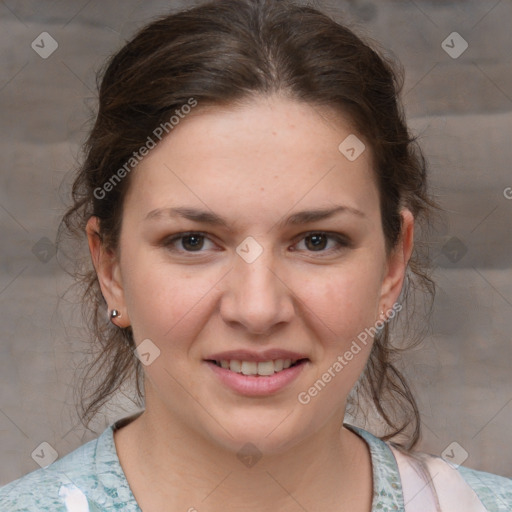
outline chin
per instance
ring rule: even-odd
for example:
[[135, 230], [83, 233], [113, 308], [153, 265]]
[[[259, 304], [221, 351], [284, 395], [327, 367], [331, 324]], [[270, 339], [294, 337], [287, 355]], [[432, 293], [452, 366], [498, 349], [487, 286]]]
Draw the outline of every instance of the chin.
[[251, 419], [246, 417], [243, 421], [237, 422], [232, 421], [223, 423], [221, 427], [217, 424], [213, 427], [215, 431], [210, 430], [209, 436], [212, 441], [224, 450], [230, 451], [241, 457], [246, 452], [250, 453], [254, 452], [260, 456], [282, 454], [291, 449], [308, 435], [299, 425], [292, 425], [291, 416], [282, 415], [277, 421], [275, 414], [267, 421], [263, 421], [260, 414], [254, 414]]

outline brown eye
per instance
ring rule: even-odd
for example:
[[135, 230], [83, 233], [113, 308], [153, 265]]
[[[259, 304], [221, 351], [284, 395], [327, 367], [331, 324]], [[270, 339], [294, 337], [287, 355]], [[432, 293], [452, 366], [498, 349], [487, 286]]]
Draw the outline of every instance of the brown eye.
[[325, 249], [327, 242], [328, 237], [324, 234], [314, 234], [306, 236], [305, 239], [310, 241], [310, 243], [306, 242], [307, 248], [314, 251], [321, 250]]
[[[307, 234], [300, 240], [298, 245], [304, 241], [304, 244], [306, 252], [316, 252], [321, 254], [319, 255], [334, 253], [338, 252], [346, 248], [351, 247], [351, 242], [347, 237], [336, 233], [316, 232], [312, 232]], [[334, 244], [331, 243], [332, 240]], [[331, 246], [329, 247], [330, 242]]]
[[208, 241], [213, 244], [204, 233], [197, 232], [186, 232], [177, 234], [163, 241], [162, 245], [170, 251], [180, 253], [190, 253], [194, 252], [198, 253], [205, 252], [205, 241]]
[[194, 251], [199, 250], [203, 247], [204, 243], [204, 236], [196, 234], [191, 234], [193, 235], [188, 235], [181, 238], [182, 242], [182, 247], [187, 250], [190, 250]]

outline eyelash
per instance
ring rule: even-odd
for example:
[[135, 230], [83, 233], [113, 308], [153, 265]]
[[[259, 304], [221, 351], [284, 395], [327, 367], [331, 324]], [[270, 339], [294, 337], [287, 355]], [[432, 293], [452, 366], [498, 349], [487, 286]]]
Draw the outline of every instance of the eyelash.
[[[295, 243], [298, 243], [306, 238], [315, 235], [322, 235], [337, 242], [339, 246], [335, 249], [325, 249], [317, 251], [306, 251], [312, 254], [319, 253], [337, 253], [352, 246], [352, 243], [345, 236], [335, 233], [320, 231], [311, 231], [301, 235], [301, 238]], [[193, 235], [197, 235], [201, 237], [208, 238], [206, 233], [198, 231], [191, 231], [179, 233], [163, 241], [162, 245], [172, 252], [180, 252], [188, 254], [200, 254], [205, 251], [201, 250], [197, 251], [189, 251], [185, 250], [179, 251], [172, 247], [173, 244], [179, 240]]]

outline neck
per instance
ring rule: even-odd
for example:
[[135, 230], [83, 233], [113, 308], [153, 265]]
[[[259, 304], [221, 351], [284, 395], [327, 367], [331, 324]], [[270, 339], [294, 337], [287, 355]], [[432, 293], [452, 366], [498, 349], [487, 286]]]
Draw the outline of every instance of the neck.
[[[237, 452], [228, 450], [173, 420], [162, 418], [146, 409], [144, 413], [130, 424], [116, 432], [115, 438], [120, 460], [135, 497], [144, 511], [160, 510], [221, 511], [242, 509], [247, 511], [276, 510], [317, 510], [321, 506], [339, 510], [370, 511], [372, 491], [371, 462], [366, 443], [355, 434], [343, 427], [339, 416], [291, 448], [276, 454], [262, 454], [256, 449], [248, 445]], [[154, 489], [150, 495], [146, 489]]]

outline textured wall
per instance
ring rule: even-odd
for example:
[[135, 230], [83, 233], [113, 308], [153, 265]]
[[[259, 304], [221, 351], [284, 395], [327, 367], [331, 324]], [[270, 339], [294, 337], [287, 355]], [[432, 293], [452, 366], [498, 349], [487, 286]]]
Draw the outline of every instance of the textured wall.
[[[405, 361], [405, 370], [412, 377], [422, 412], [424, 431], [421, 449], [439, 454], [454, 441], [457, 457], [469, 453], [465, 465], [512, 477], [512, 446], [509, 427], [512, 422], [511, 332], [512, 328], [512, 139], [511, 1], [355, 1], [317, 2], [337, 17], [341, 11], [358, 33], [376, 40], [402, 61], [406, 72], [405, 99], [407, 113], [431, 163], [433, 188], [447, 214], [432, 243], [439, 287], [430, 335]], [[0, 485], [38, 467], [30, 453], [45, 440], [62, 456], [95, 436], [112, 420], [126, 414], [116, 408], [105, 412], [104, 422], [99, 418], [95, 433], [82, 429], [75, 414], [72, 387], [84, 335], [70, 294], [64, 294], [70, 283], [55, 256], [53, 242], [88, 117], [88, 107], [94, 105], [95, 73], [107, 55], [120, 47], [133, 31], [154, 16], [190, 2], [88, 1], [5, 1], [0, 4], [0, 95], [2, 136], [0, 140], [0, 308], [1, 333], [0, 356], [0, 428], [1, 450]], [[59, 44], [49, 57], [54, 43], [46, 32]]]

